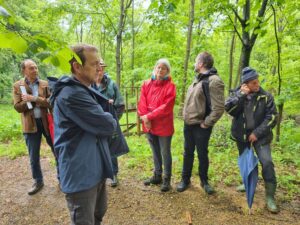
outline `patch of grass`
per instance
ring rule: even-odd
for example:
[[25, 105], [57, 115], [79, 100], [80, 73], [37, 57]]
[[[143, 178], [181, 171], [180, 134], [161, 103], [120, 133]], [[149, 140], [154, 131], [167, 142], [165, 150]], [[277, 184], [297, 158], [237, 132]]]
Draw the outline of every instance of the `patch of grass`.
[[12, 159], [14, 159], [17, 157], [22, 156], [27, 154], [27, 148], [23, 139], [12, 139], [12, 140], [6, 143], [4, 143], [0, 144], [0, 156], [7, 156]]
[[0, 104], [0, 112], [1, 110], [0, 119], [0, 142], [6, 142], [15, 138], [18, 138], [22, 137], [21, 122], [21, 118], [19, 113], [14, 110], [13, 105], [6, 105]]

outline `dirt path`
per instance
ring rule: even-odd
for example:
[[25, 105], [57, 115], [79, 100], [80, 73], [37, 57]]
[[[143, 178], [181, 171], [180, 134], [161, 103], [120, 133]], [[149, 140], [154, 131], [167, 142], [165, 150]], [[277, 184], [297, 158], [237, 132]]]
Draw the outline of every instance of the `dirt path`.
[[[174, 190], [175, 183], [172, 184], [173, 190], [168, 193], [161, 193], [158, 187], [144, 187], [141, 180], [136, 180], [134, 174], [139, 171], [132, 171], [130, 175], [120, 173], [120, 186], [114, 189], [108, 186], [109, 198], [109, 207], [104, 219], [104, 225], [176, 225], [187, 224], [186, 214], [187, 210], [191, 215], [194, 225], [207, 224], [281, 224], [300, 224], [300, 196], [291, 202], [283, 202], [284, 197], [279, 190], [278, 195], [281, 211], [279, 215], [273, 215], [267, 212], [264, 206], [263, 186], [259, 183], [254, 202], [253, 211], [254, 215], [248, 215], [244, 194], [236, 193], [234, 187], [230, 188], [221, 186], [216, 187], [217, 193], [213, 196], [207, 196], [199, 186], [198, 182], [194, 181], [192, 188], [183, 193], [178, 193]], [[60, 225], [69, 224], [69, 216], [66, 207], [64, 196], [58, 189], [55, 174], [55, 169], [49, 162], [48, 158], [42, 158], [42, 166], [44, 174], [45, 186], [41, 192], [33, 196], [28, 196], [27, 191], [31, 184], [29, 169], [28, 156], [20, 157], [15, 160], [11, 160], [5, 157], [0, 158], [0, 224], [11, 225]]]

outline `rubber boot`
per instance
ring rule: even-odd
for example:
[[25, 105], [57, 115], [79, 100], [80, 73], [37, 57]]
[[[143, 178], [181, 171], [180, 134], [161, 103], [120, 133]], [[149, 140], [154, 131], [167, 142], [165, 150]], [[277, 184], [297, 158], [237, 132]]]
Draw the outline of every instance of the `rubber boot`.
[[165, 177], [164, 179], [163, 177], [163, 182], [161, 186], [161, 190], [162, 192], [166, 192], [170, 190], [171, 187], [170, 182], [170, 178], [169, 177]]
[[114, 174], [113, 179], [111, 183], [111, 187], [117, 187], [118, 185], [118, 179], [116, 174], [115, 176]]
[[160, 175], [154, 174], [152, 177], [144, 181], [144, 185], [149, 186], [151, 184], [160, 184], [162, 181], [162, 176]]
[[267, 209], [272, 213], [278, 213], [279, 211], [278, 207], [277, 206], [274, 198], [276, 189], [276, 184], [272, 183], [267, 183], [266, 181], [265, 185], [265, 189], [266, 201]]
[[244, 184], [240, 184], [242, 185], [239, 185], [236, 189], [237, 192], [245, 192], [245, 188]]

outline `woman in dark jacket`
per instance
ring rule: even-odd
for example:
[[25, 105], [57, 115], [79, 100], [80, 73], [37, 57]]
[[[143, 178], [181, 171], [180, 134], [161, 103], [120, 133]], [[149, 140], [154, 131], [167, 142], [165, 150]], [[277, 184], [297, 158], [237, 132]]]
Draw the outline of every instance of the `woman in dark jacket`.
[[[118, 118], [119, 121], [122, 116], [125, 108], [124, 100], [116, 84], [108, 75], [105, 71], [106, 64], [101, 59], [100, 64], [101, 68], [100, 68], [96, 82], [93, 86], [94, 89], [98, 91], [110, 100], [107, 101], [113, 106]], [[111, 183], [111, 187], [116, 187], [118, 184], [118, 180], [117, 175], [119, 171], [119, 168], [117, 156], [115, 156], [111, 155], [111, 158], [113, 167], [113, 171], [114, 175]], [[126, 142], [126, 141], [123, 137], [124, 144], [125, 144], [128, 149]]]
[[[147, 138], [153, 153], [154, 167], [154, 175], [143, 183], [146, 185], [155, 184], [161, 184], [161, 191], [170, 191], [170, 183], [172, 167], [171, 146], [171, 141], [174, 130], [173, 108], [175, 103], [176, 93], [175, 85], [172, 81], [170, 75], [171, 68], [168, 59], [159, 59], [156, 64], [151, 78], [142, 84], [140, 98], [138, 105], [138, 113], [143, 123], [143, 131], [147, 133]], [[162, 163], [164, 168], [164, 173], [162, 167]], [[162, 172], [164, 176], [162, 180]]]

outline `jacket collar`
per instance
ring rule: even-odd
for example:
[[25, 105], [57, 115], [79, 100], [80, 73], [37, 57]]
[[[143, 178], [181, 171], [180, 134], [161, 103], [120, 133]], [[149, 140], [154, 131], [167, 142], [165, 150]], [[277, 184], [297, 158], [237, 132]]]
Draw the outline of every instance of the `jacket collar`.
[[[25, 79], [24, 79], [26, 84], [29, 85], [31, 84], [29, 80], [25, 77]], [[39, 78], [37, 77], [33, 83], [34, 84], [39, 84]]]
[[205, 77], [209, 77], [211, 75], [217, 75], [217, 69], [213, 67], [212, 68], [203, 73], [200, 73], [196, 74], [195, 78], [196, 78], [198, 82], [205, 78]]

